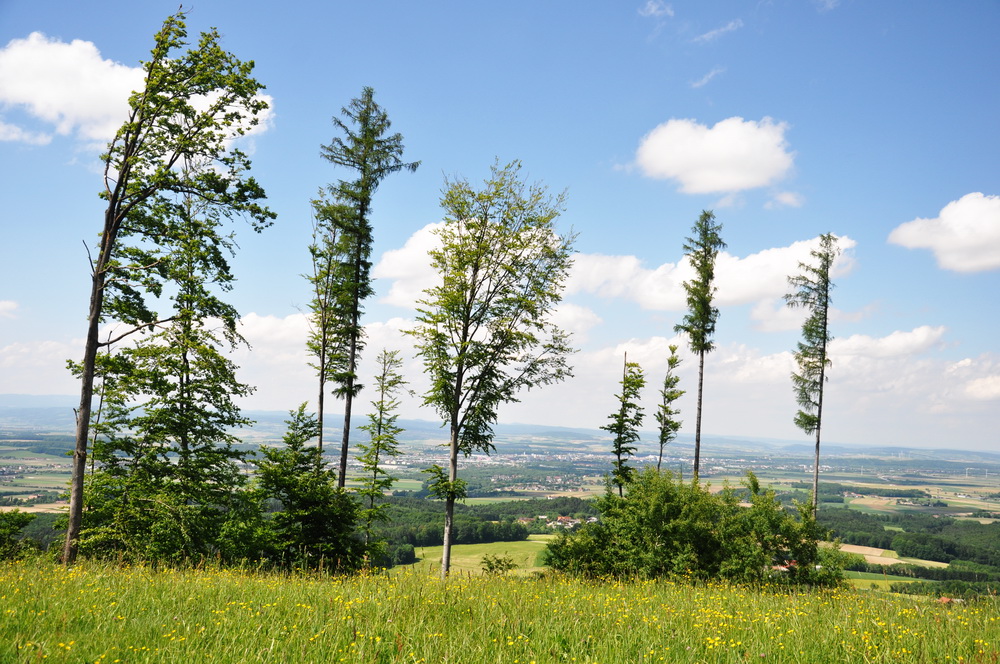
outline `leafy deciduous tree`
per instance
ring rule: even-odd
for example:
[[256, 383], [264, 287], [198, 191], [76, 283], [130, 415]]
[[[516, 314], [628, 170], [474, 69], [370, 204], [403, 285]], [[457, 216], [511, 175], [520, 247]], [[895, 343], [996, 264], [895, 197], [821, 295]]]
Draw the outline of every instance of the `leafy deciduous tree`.
[[619, 496], [623, 496], [624, 486], [632, 481], [635, 469], [626, 464], [636, 449], [635, 443], [640, 439], [639, 430], [645, 415], [638, 403], [641, 391], [645, 384], [645, 379], [639, 363], [628, 362], [626, 353], [621, 384], [621, 393], [616, 396], [619, 403], [619, 409], [609, 416], [609, 423], [600, 427], [614, 436], [612, 443], [615, 460], [611, 478], [612, 483], [618, 487]]
[[673, 406], [674, 402], [686, 393], [678, 388], [680, 378], [675, 372], [682, 360], [676, 354], [678, 346], [674, 345], [669, 345], [670, 355], [667, 362], [667, 367], [662, 388], [660, 392], [661, 401], [655, 414], [656, 419], [659, 426], [659, 452], [657, 470], [660, 472], [664, 448], [676, 438], [682, 423], [677, 417], [681, 411]]
[[163, 233], [157, 240], [159, 277], [172, 288], [172, 316], [135, 338], [134, 345], [100, 356], [103, 400], [108, 416], [94, 427], [99, 435], [92, 454], [100, 465], [91, 476], [81, 544], [94, 553], [126, 555], [135, 559], [188, 559], [200, 555], [233, 553], [233, 543], [225, 540], [228, 520], [245, 518], [255, 510], [246, 500], [245, 479], [238, 466], [245, 456], [234, 447], [233, 429], [250, 424], [234, 402], [253, 390], [235, 378], [235, 366], [221, 351], [244, 342], [236, 330], [239, 314], [215, 292], [229, 290], [233, 279], [227, 259], [233, 248], [232, 238], [220, 232], [225, 210], [187, 194], [175, 201], [163, 197], [155, 213], [162, 216]]
[[[242, 62], [219, 47], [217, 30], [203, 33], [197, 47], [181, 54], [187, 35], [182, 11], [168, 17], [155, 37], [151, 58], [144, 63], [145, 77], [143, 88], [131, 95], [129, 115], [104, 154], [104, 189], [100, 194], [107, 202], [97, 255], [91, 262], [91, 288], [87, 334], [79, 370], [81, 390], [72, 473], [68, 526], [63, 558], [67, 563], [75, 560], [83, 510], [83, 490], [96, 363], [100, 350], [131, 334], [162, 322], [145, 297], [162, 295], [164, 278], [160, 239], [172, 232], [177, 195], [190, 195], [211, 206], [223, 217], [248, 216], [255, 231], [268, 226], [275, 215], [258, 203], [265, 194], [247, 173], [250, 163], [245, 154], [232, 146], [232, 140], [257, 123], [257, 115], [268, 106], [259, 94], [263, 86], [252, 77], [253, 62]], [[99, 336], [100, 323], [113, 319], [128, 329], [103, 343]], [[184, 168], [185, 162], [199, 165], [194, 169]]]
[[811, 251], [811, 256], [817, 260], [814, 264], [799, 263], [801, 274], [789, 277], [789, 283], [795, 290], [784, 297], [789, 306], [805, 308], [808, 313], [802, 327], [802, 341], [798, 342], [794, 355], [798, 370], [791, 375], [796, 400], [800, 408], [794, 419], [796, 425], [806, 433], [815, 435], [812, 508], [815, 513], [818, 506], [820, 447], [824, 389], [827, 378], [826, 370], [831, 364], [828, 354], [828, 346], [832, 338], [829, 332], [829, 311], [833, 284], [830, 279], [830, 270], [839, 253], [836, 236], [828, 233], [820, 236], [819, 248]]
[[403, 162], [401, 158], [403, 151], [402, 134], [387, 135], [391, 125], [386, 112], [374, 101], [374, 90], [370, 87], [364, 87], [361, 95], [341, 110], [346, 121], [336, 117], [331, 120], [344, 135], [333, 138], [330, 144], [321, 147], [321, 155], [333, 164], [353, 170], [358, 177], [353, 181], [341, 180], [327, 188], [332, 201], [321, 201], [316, 204], [337, 230], [339, 236], [332, 250], [340, 257], [343, 269], [337, 270], [336, 295], [339, 336], [345, 350], [344, 362], [333, 377], [338, 386], [336, 394], [345, 400], [343, 432], [338, 483], [345, 486], [353, 399], [361, 389], [356, 372], [359, 354], [363, 347], [364, 330], [360, 323], [364, 300], [372, 294], [370, 274], [370, 259], [373, 237], [370, 219], [373, 196], [380, 183], [386, 176], [401, 170], [415, 171], [421, 162]]
[[722, 226], [715, 223], [715, 214], [704, 210], [692, 229], [693, 237], [687, 238], [683, 247], [696, 274], [695, 279], [683, 283], [687, 296], [688, 312], [681, 323], [675, 326], [675, 331], [687, 334], [691, 351], [697, 354], [699, 359], [699, 374], [695, 437], [694, 478], [697, 482], [700, 463], [704, 367], [705, 355], [715, 349], [712, 338], [714, 334], [719, 312], [712, 304], [716, 290], [714, 283], [716, 258], [719, 251], [727, 246], [720, 237]]
[[458, 477], [458, 453], [489, 452], [493, 449], [493, 429], [500, 404], [516, 401], [519, 390], [555, 383], [570, 375], [566, 357], [571, 352], [566, 334], [550, 321], [570, 268], [573, 236], [558, 236], [554, 225], [563, 205], [562, 195], [552, 199], [542, 185], [525, 185], [520, 178], [520, 162], [501, 167], [495, 163], [483, 189], [477, 191], [465, 180], [448, 181], [442, 200], [446, 223], [436, 231], [442, 245], [429, 253], [441, 281], [425, 292], [412, 336], [432, 382], [423, 402], [435, 408], [449, 428], [449, 467], [447, 473], [437, 465], [430, 469], [432, 494], [445, 500], [445, 526], [441, 576], [448, 577], [455, 501], [464, 496], [464, 483]]

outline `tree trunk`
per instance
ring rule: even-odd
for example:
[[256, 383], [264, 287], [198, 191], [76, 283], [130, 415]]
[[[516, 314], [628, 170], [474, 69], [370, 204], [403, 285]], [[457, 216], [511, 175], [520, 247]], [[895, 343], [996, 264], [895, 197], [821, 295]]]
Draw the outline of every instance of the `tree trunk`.
[[72, 467], [68, 525], [61, 562], [71, 565], [77, 557], [78, 541], [82, 523], [83, 499], [83, 487], [85, 474], [97, 351], [100, 345], [99, 338], [100, 313], [103, 305], [104, 283], [104, 265], [106, 252], [103, 248], [92, 278], [92, 289], [88, 322], [88, 330], [82, 363], [80, 404], [76, 414], [76, 433]]
[[[446, 507], [441, 570], [441, 579], [446, 580], [450, 571], [450, 566], [453, 526], [454, 509], [456, 501], [454, 491], [450, 490], [446, 498], [445, 508]], [[458, 441], [459, 433], [457, 423], [453, 422], [451, 432], [449, 463], [449, 480], [453, 489], [457, 479], [458, 455]]]
[[698, 391], [696, 419], [695, 445], [693, 471], [693, 478], [696, 483], [699, 477], [700, 463], [701, 431], [703, 394], [703, 381], [705, 354], [703, 350], [699, 354], [699, 368]]

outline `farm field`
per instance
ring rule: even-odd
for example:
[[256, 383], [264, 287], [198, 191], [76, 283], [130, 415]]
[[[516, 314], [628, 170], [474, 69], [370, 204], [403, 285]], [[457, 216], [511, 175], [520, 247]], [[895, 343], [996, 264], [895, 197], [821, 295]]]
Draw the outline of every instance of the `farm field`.
[[[453, 545], [451, 556], [451, 569], [454, 574], [477, 575], [481, 573], [483, 555], [504, 556], [508, 557], [516, 564], [515, 574], [523, 574], [542, 571], [544, 568], [538, 564], [538, 557], [544, 549], [546, 544], [555, 535], [531, 534], [526, 541], [484, 543], [480, 544]], [[415, 551], [419, 561], [413, 564], [394, 568], [393, 573], [397, 570], [426, 575], [439, 573], [443, 546], [417, 547]]]
[[82, 563], [68, 570], [48, 562], [0, 563], [0, 661], [21, 664], [32, 662], [342, 662], [411, 663], [448, 662], [455, 664], [572, 662], [598, 664], [629, 662], [988, 662], [1000, 657], [1000, 609], [995, 599], [946, 605], [925, 599], [866, 590], [804, 591], [776, 587], [753, 590], [725, 585], [695, 585], [667, 582], [597, 583], [554, 577], [535, 578], [456, 575], [446, 584], [417, 571], [337, 578], [204, 569], [183, 571]]

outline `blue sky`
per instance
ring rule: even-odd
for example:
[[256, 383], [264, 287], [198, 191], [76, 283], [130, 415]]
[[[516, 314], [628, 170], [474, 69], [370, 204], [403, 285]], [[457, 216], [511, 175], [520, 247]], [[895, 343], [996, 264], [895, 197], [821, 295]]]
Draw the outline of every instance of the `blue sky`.
[[[230, 298], [244, 315], [244, 332], [254, 349], [237, 353], [243, 379], [259, 387], [247, 407], [286, 410], [313, 396], [313, 385], [303, 352], [311, 197], [325, 184], [347, 175], [319, 158], [319, 146], [334, 136], [330, 118], [369, 84], [406, 142], [405, 159], [423, 161], [419, 171], [386, 179], [374, 202], [376, 297], [368, 304], [369, 356], [382, 346], [403, 348], [414, 390], [424, 388], [419, 365], [399, 332], [413, 320], [412, 303], [430, 278], [426, 257], [445, 175], [481, 180], [495, 160], [520, 159], [528, 176], [568, 195], [560, 227], [578, 232], [576, 263], [558, 320], [575, 334], [575, 379], [531, 394], [501, 412], [502, 421], [597, 427], [611, 412], [624, 352], [643, 365], [649, 380], [644, 404], [651, 413], [670, 342], [682, 345], [683, 432], [693, 432], [696, 362], [672, 330], [684, 313], [682, 244], [703, 208], [714, 210], [729, 248], [719, 259], [717, 347], [706, 363], [704, 429], [707, 434], [804, 439], [792, 424], [795, 407], [788, 379], [800, 318], [780, 305], [787, 279], [822, 232], [838, 234], [844, 254], [835, 271], [833, 346], [824, 427], [829, 442], [998, 449], [1000, 425], [1000, 349], [997, 342], [1000, 265], [1000, 5], [995, 2], [860, 1], [688, 2], [422, 2], [234, 3], [195, 3], [187, 19], [191, 35], [216, 25], [227, 49], [255, 64], [273, 104], [267, 123], [246, 142], [278, 222], [260, 237], [238, 226], [237, 285]], [[99, 152], [124, 116], [124, 102], [161, 22], [178, 3], [0, 1], [0, 229], [0, 393], [72, 394], [76, 387], [63, 365], [81, 353], [88, 294], [87, 241], [92, 247], [101, 225]], [[414, 399], [403, 405], [405, 417], [435, 418]]]

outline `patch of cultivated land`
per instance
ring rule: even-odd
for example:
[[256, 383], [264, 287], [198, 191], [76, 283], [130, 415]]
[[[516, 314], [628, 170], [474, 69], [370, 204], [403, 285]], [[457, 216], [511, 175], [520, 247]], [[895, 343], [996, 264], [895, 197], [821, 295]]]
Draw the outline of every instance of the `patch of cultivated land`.
[[847, 544], [842, 544], [839, 549], [844, 552], [863, 556], [869, 564], [890, 565], [904, 563], [928, 567], [938, 567], [943, 568], [948, 567], [948, 563], [912, 558], [900, 558], [895, 551], [871, 547]]

